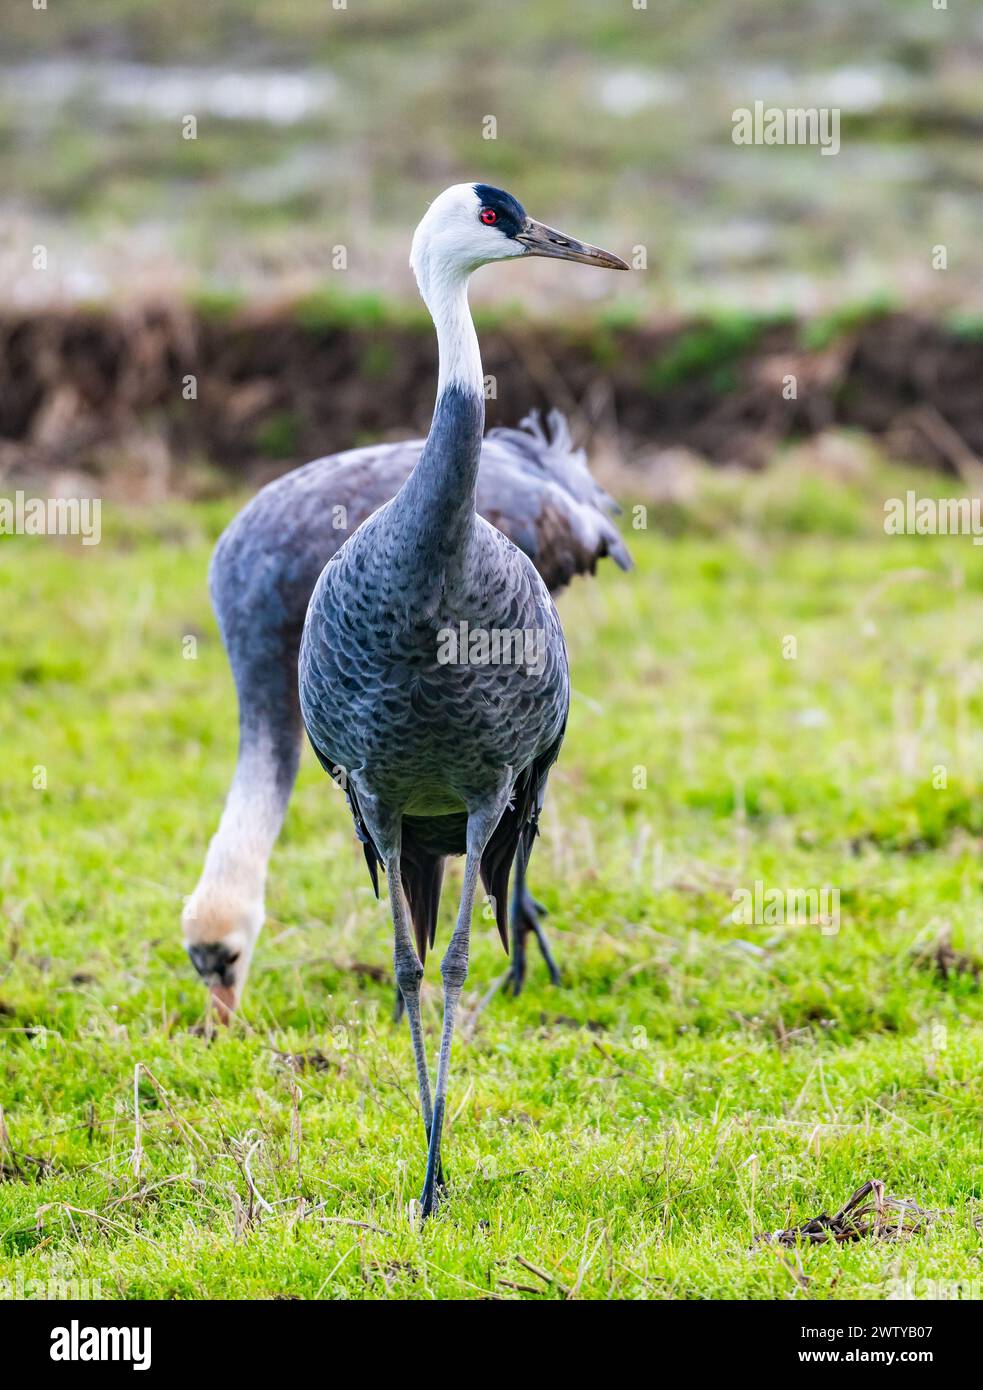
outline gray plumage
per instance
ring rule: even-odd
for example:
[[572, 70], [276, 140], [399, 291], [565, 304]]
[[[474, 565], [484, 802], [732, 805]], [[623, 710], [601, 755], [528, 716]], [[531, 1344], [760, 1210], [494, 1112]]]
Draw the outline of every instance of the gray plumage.
[[[464, 853], [467, 811], [500, 784], [504, 768], [513, 768], [510, 806], [482, 858], [482, 874], [506, 951], [508, 878], [521, 836], [527, 858], [549, 767], [559, 750], [568, 702], [565, 648], [557, 614], [545, 584], [526, 555], [475, 511], [467, 476], [480, 434], [476, 401], [453, 388], [442, 395], [419, 465], [395, 498], [360, 527], [326, 567], [312, 594], [300, 656], [300, 693], [305, 725], [323, 766], [344, 785], [375, 883], [383, 855], [359, 803], [367, 799], [402, 820], [402, 875], [421, 961], [433, 941], [443, 857]], [[462, 622], [475, 632], [521, 632], [543, 641], [545, 668], [536, 674], [521, 664], [439, 663], [439, 633], [457, 633]], [[453, 486], [443, 486], [449, 468], [457, 470]]]
[[[238, 765], [225, 816], [186, 914], [186, 937], [197, 969], [216, 991], [226, 990], [226, 1008], [238, 1001], [262, 919], [266, 866], [295, 783], [303, 736], [297, 680], [297, 661], [308, 602], [322, 568], [361, 523], [400, 490], [421, 455], [424, 440], [368, 446], [319, 459], [280, 477], [259, 491], [223, 532], [213, 555], [209, 577], [212, 602], [235, 681], [240, 727]], [[573, 448], [565, 419], [551, 410], [544, 424], [535, 412], [517, 428], [492, 429], [482, 442], [477, 488], [477, 509], [530, 557], [554, 595], [579, 574], [593, 574], [599, 559], [609, 555], [624, 570], [632, 563], [612, 518], [617, 505], [590, 475], [584, 452]], [[518, 871], [513, 894], [513, 989], [522, 985], [525, 935], [534, 931], [554, 980], [559, 977], [538, 918], [541, 912]]]
[[[424, 439], [355, 449], [316, 460], [263, 487], [222, 533], [208, 573], [211, 597], [238, 691], [242, 738], [252, 742], [261, 727], [273, 735], [280, 777], [289, 794], [299, 757], [300, 711], [296, 688], [296, 664], [308, 602], [322, 569], [359, 525], [399, 491], [419, 459]], [[545, 430], [537, 413], [524, 418], [518, 429], [492, 429], [482, 442], [476, 498], [477, 510], [532, 560], [553, 595], [558, 593], [578, 574], [594, 574], [598, 560], [609, 555], [623, 570], [631, 569], [631, 558], [612, 519], [618, 506], [590, 474], [583, 451], [573, 449], [566, 421], [558, 411], [550, 411]]]

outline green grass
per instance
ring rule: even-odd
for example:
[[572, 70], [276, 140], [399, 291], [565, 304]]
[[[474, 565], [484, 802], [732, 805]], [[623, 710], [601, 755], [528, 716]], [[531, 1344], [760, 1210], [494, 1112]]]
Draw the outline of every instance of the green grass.
[[[425, 1166], [408, 1035], [393, 1025], [388, 917], [372, 897], [341, 799], [308, 757], [270, 871], [269, 911], [240, 1022], [211, 1039], [199, 1035], [203, 999], [181, 948], [178, 918], [217, 820], [235, 755], [234, 693], [205, 596], [206, 559], [231, 503], [109, 516], [101, 547], [19, 538], [0, 543], [6, 622], [1, 650], [0, 1091], [11, 1147], [0, 1156], [0, 1280], [98, 1279], [103, 1297], [489, 1297], [885, 1298], [898, 1282], [980, 1281], [980, 992], [970, 972], [942, 977], [911, 954], [947, 929], [959, 951], [981, 954], [983, 567], [971, 541], [884, 537], [879, 502], [911, 481], [879, 470], [848, 486], [781, 468], [752, 482], [714, 475], [685, 500], [653, 507], [632, 540], [638, 571], [578, 584], [562, 603], [576, 693], [532, 874], [566, 978], [556, 991], [534, 955], [526, 994], [476, 1006], [505, 963], [492, 932], [479, 922], [453, 1065], [445, 1154], [453, 1194], [422, 1232], [413, 1218]], [[754, 1235], [836, 1210], [865, 1178], [944, 1213], [927, 1232], [899, 1241], [751, 1252]], [[841, 928], [731, 923], [732, 891], [760, 879], [768, 886], [840, 888]], [[424, 1022], [435, 1053], [440, 1009], [438, 962], [428, 962]], [[241, 1162], [247, 1153], [255, 1187], [272, 1209], [253, 1212]], [[139, 1086], [141, 1159], [135, 1164], [134, 1069], [142, 1063]], [[449, 880], [437, 953], [446, 941], [457, 875]], [[181, 657], [185, 636], [197, 635], [197, 659]]]

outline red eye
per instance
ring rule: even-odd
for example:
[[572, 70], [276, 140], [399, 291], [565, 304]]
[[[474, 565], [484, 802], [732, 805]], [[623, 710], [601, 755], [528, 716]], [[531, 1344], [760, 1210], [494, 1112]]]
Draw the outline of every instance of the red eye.
[[480, 219], [484, 225], [494, 225], [498, 219], [498, 214], [493, 208], [487, 207], [483, 207], [480, 212]]

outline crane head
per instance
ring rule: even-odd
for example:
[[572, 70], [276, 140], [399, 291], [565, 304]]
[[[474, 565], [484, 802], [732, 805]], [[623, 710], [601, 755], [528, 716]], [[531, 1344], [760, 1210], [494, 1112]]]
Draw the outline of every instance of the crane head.
[[413, 240], [410, 261], [425, 299], [437, 280], [466, 277], [479, 266], [495, 261], [535, 256], [571, 261], [608, 269], [629, 270], [629, 266], [618, 256], [573, 238], [531, 218], [512, 195], [488, 184], [471, 183], [451, 186], [435, 199], [417, 228]]
[[207, 986], [220, 1022], [227, 1022], [239, 1004], [256, 940], [262, 925], [264, 914], [263, 905], [217, 886], [200, 884], [197, 890], [186, 902], [182, 917], [186, 950], [197, 972]]

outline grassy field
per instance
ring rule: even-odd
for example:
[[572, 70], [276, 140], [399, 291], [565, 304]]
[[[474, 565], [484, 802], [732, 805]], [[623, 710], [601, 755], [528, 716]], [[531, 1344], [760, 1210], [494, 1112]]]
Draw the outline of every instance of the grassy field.
[[[880, 503], [911, 482], [871, 462], [849, 483], [799, 466], [754, 480], [708, 477], [650, 513], [631, 538], [639, 569], [580, 584], [562, 602], [577, 695], [532, 872], [566, 981], [554, 990], [535, 954], [522, 998], [484, 997], [505, 964], [493, 933], [478, 923], [451, 1086], [445, 1156], [453, 1190], [439, 1217], [421, 1231], [413, 1218], [425, 1168], [408, 1033], [391, 1022], [391, 952], [385, 907], [374, 902], [341, 799], [308, 757], [271, 870], [269, 909], [241, 1019], [229, 1031], [202, 1035], [203, 998], [180, 944], [178, 917], [219, 814], [235, 753], [235, 698], [206, 599], [206, 560], [232, 502], [107, 516], [100, 547], [23, 538], [0, 542], [5, 615], [0, 655], [0, 1092], [6, 1127], [0, 1159], [0, 1281], [96, 1280], [103, 1297], [874, 1298], [980, 1286], [980, 986], [965, 958], [940, 971], [928, 948], [947, 932], [957, 953], [982, 954], [983, 558], [968, 539], [885, 538]], [[942, 1213], [924, 1232], [905, 1238], [785, 1250], [753, 1238], [836, 1210], [866, 1178]], [[734, 890], [765, 886], [840, 890], [840, 926], [733, 923]], [[424, 1020], [435, 1056], [441, 1010], [437, 960], [429, 961]], [[447, 891], [438, 948], [447, 941], [452, 891]]]

